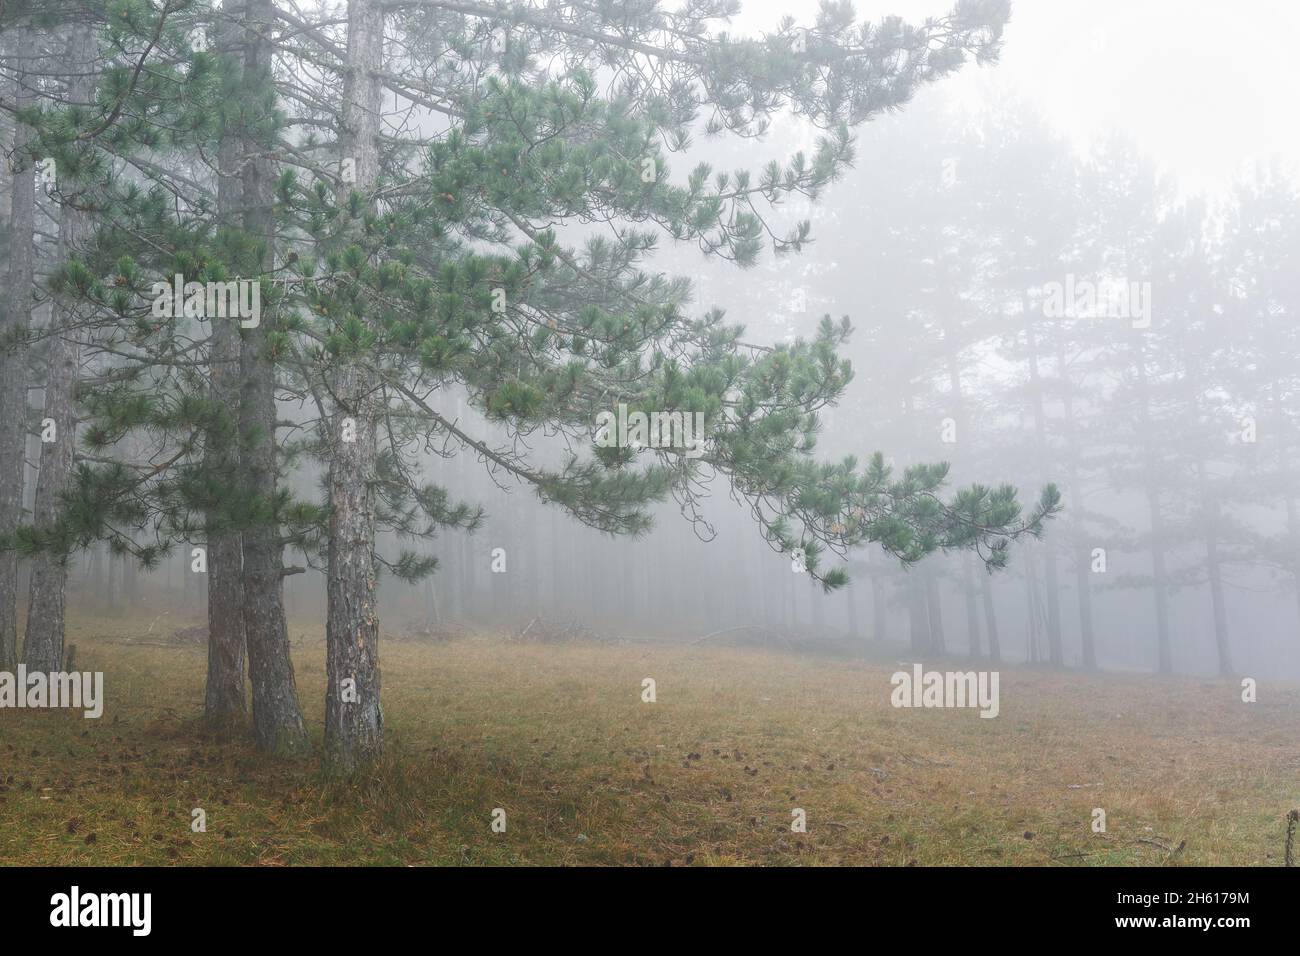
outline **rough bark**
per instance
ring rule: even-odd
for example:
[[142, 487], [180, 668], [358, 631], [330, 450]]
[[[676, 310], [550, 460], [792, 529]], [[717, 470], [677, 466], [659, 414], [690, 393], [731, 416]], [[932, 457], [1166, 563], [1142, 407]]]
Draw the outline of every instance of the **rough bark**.
[[[15, 123], [14, 156], [21, 165], [12, 177], [10, 192], [10, 248], [6, 308], [0, 319], [0, 536], [10, 533], [22, 520], [27, 423], [28, 350], [25, 336], [31, 319], [34, 255], [35, 169], [31, 162], [22, 161], [22, 152], [33, 137], [31, 129], [20, 123]], [[14, 551], [1, 551], [0, 556], [0, 670], [14, 671], [18, 661], [17, 631], [18, 560]], [[18, 71], [11, 96], [17, 108], [27, 108], [33, 98], [24, 89], [27, 77]], [[10, 42], [16, 49], [25, 45], [29, 30], [19, 27]]]
[[[245, 665], [246, 643], [243, 616], [242, 539], [239, 534], [221, 530], [211, 521], [207, 537], [208, 557], [207, 587], [208, 661], [204, 710], [205, 722], [214, 730], [227, 731], [241, 724], [245, 713]], [[231, 411], [238, 421], [240, 337], [236, 322], [217, 320], [213, 324], [210, 351], [209, 396], [214, 405]], [[239, 460], [237, 430], [215, 427], [206, 434], [204, 464], [207, 473], [222, 484], [237, 480]], [[227, 223], [239, 214], [242, 203], [241, 179], [233, 175], [219, 175], [217, 201], [219, 216]], [[223, 135], [218, 152], [220, 170], [224, 173], [236, 172], [242, 149], [234, 133]], [[226, 26], [220, 40], [224, 52], [233, 38], [233, 31]], [[227, 0], [227, 9], [243, 0]]]
[[[383, 726], [376, 604], [374, 482], [377, 449], [374, 375], [363, 361], [347, 361], [337, 371], [334, 392], [340, 405], [331, 426], [332, 457], [329, 471], [330, 539], [328, 547], [326, 753], [334, 768], [347, 772], [382, 752]], [[344, 80], [341, 149], [355, 164], [355, 191], [365, 194], [378, 177], [378, 139], [383, 90], [379, 74], [383, 64], [383, 12], [376, 0], [349, 0], [347, 66]], [[344, 440], [344, 420], [351, 418], [355, 431], [351, 441]]]
[[[33, 520], [38, 527], [52, 525], [57, 519], [61, 493], [66, 489], [73, 467], [76, 443], [76, 390], [82, 355], [81, 333], [75, 328], [77, 320], [75, 308], [69, 301], [56, 300], [53, 311], [43, 417], [54, 421], [56, 440], [41, 445]], [[68, 563], [65, 555], [42, 553], [32, 559], [29, 607], [23, 656], [29, 671], [56, 671], [62, 668]], [[93, 98], [93, 75], [83, 68], [94, 60], [95, 43], [92, 25], [84, 21], [70, 27], [68, 63], [80, 65], [70, 78], [66, 95], [73, 102], [90, 102]], [[60, 209], [60, 259], [73, 257], [88, 237], [91, 226], [87, 211], [67, 202]]]
[[[283, 551], [278, 524], [273, 520], [262, 521], [242, 535], [243, 581], [243, 616], [256, 743], [264, 751], [286, 754], [306, 752], [309, 744], [299, 705], [283, 605]], [[275, 364], [266, 340], [276, 321], [272, 315], [263, 314], [258, 325], [244, 332], [241, 348], [240, 428], [243, 441], [240, 460], [243, 488], [267, 509], [273, 509], [277, 492]], [[241, 161], [241, 186], [245, 229], [265, 239], [263, 269], [272, 267], [274, 226], [271, 217], [273, 174], [266, 156], [245, 155]], [[275, 14], [270, 0], [248, 0], [245, 6], [244, 67], [246, 76], [269, 80], [273, 50], [268, 38]], [[257, 146], [247, 144], [255, 155]]]
[[[330, 532], [328, 545], [326, 747], [328, 758], [338, 769], [349, 770], [381, 753], [382, 747], [381, 683], [373, 553], [375, 521], [373, 488], [376, 446], [374, 414], [369, 411], [371, 382], [356, 364], [343, 367], [335, 380], [340, 407], [334, 427], [334, 448], [330, 470]], [[339, 440], [345, 417], [355, 422], [355, 441]]]

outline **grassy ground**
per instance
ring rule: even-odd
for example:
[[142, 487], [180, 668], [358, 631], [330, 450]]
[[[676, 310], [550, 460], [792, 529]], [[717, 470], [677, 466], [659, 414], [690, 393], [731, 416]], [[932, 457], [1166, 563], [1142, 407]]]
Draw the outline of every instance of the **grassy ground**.
[[[203, 648], [125, 644], [154, 638], [123, 622], [73, 622], [78, 670], [104, 670], [107, 707], [98, 721], [74, 713], [0, 710], [0, 864], [207, 864], [734, 864], [1279, 865], [1287, 811], [1300, 803], [1300, 687], [1262, 683], [1259, 703], [1242, 704], [1237, 683], [1061, 675], [1006, 669], [1001, 673], [1001, 716], [982, 720], [974, 710], [912, 710], [891, 708], [889, 677], [896, 665], [801, 658], [777, 652], [655, 644], [528, 646], [480, 636], [439, 644], [390, 641], [384, 647], [384, 696], [389, 755], [364, 782], [345, 784], [322, 777], [315, 759], [287, 763], [259, 757], [248, 744], [207, 741], [197, 725], [205, 662]], [[323, 718], [324, 648], [317, 633], [293, 627], [299, 691], [317, 743]], [[658, 702], [641, 703], [642, 678], [656, 679]], [[807, 833], [790, 832], [792, 808], [807, 812]], [[191, 809], [207, 811], [207, 833], [191, 832]], [[507, 832], [492, 833], [491, 813], [506, 809]], [[1093, 808], [1106, 810], [1106, 833], [1092, 833]]]

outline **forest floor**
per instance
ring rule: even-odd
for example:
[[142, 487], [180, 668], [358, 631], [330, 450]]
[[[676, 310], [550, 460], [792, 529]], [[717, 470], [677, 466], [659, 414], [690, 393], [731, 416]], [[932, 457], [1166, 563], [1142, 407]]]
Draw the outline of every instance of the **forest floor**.
[[[1259, 703], [1244, 704], [1238, 682], [1062, 674], [1003, 667], [998, 718], [982, 719], [976, 709], [895, 709], [890, 702], [893, 661], [843, 661], [762, 650], [658, 643], [512, 643], [500, 636], [477, 635], [441, 642], [389, 641], [384, 644], [383, 692], [388, 754], [361, 783], [323, 776], [316, 757], [287, 762], [258, 756], [247, 740], [221, 743], [204, 737], [199, 724], [206, 657], [202, 642], [172, 644], [128, 621], [72, 621], [77, 670], [104, 671], [107, 704], [100, 720], [69, 711], [0, 710], [0, 865], [707, 864], [1281, 865], [1287, 812], [1300, 803], [1300, 686], [1261, 681]], [[315, 746], [320, 746], [325, 678], [322, 633], [291, 626], [299, 691]], [[655, 679], [657, 701], [642, 703], [642, 679]], [[493, 809], [506, 810], [506, 832], [492, 832]], [[795, 808], [806, 814], [807, 833], [790, 831]], [[206, 833], [190, 828], [195, 808], [206, 812]], [[1096, 808], [1105, 810], [1105, 833], [1092, 832]]]

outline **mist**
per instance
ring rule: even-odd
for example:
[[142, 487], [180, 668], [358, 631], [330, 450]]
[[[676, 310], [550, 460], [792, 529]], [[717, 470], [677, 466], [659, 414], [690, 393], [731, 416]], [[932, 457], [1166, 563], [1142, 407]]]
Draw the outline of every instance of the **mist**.
[[[891, 5], [561, 0], [12, 0], [0, 9], [0, 556], [0, 862], [21, 867], [539, 866], [1264, 867], [1294, 866], [1300, 663], [1300, 135], [1300, 68], [1289, 53], [1300, 10], [1279, 0], [1188, 4], [1167, 0], [903, 0]], [[1091, 875], [1092, 920], [1197, 902]], [[987, 914], [1054, 889], [1031, 878], [979, 887], [969, 902]], [[143, 894], [144, 935], [167, 933], [180, 883]], [[77, 926], [79, 890], [60, 878], [51, 927]], [[1228, 893], [1201, 903], [1235, 927], [1248, 901]]]

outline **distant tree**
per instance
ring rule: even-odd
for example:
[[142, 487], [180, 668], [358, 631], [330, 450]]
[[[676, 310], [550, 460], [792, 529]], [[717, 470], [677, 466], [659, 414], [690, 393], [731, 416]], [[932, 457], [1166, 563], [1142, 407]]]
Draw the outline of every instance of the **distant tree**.
[[1221, 423], [1237, 472], [1216, 485], [1248, 500], [1248, 505], [1271, 508], [1276, 528], [1234, 521], [1231, 529], [1245, 560], [1273, 571], [1280, 587], [1291, 590], [1300, 615], [1300, 371], [1293, 359], [1300, 344], [1295, 318], [1300, 311], [1300, 277], [1293, 266], [1300, 252], [1300, 193], [1285, 169], [1263, 168], [1237, 183], [1229, 204], [1220, 256], [1215, 263], [1218, 298], [1210, 318], [1221, 346], [1214, 367], [1228, 421]]

